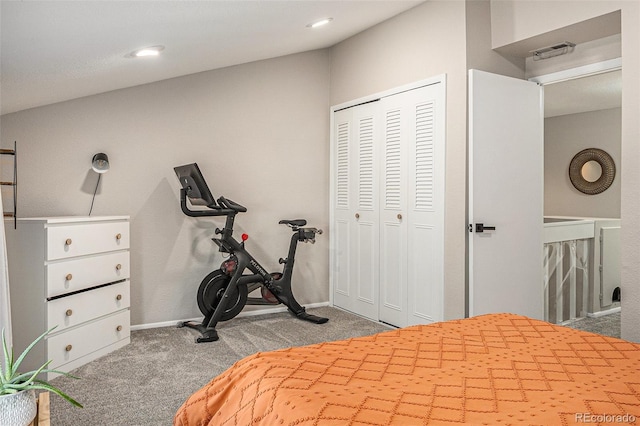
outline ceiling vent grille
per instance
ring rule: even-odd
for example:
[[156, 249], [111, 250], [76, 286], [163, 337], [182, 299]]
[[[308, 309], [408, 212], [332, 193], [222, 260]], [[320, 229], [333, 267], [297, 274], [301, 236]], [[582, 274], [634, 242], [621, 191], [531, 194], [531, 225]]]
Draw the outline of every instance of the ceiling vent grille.
[[564, 41], [564, 42], [550, 46], [530, 51], [533, 55], [533, 60], [536, 61], [546, 59], [557, 56], [563, 55], [569, 53], [573, 51], [576, 45], [575, 43]]

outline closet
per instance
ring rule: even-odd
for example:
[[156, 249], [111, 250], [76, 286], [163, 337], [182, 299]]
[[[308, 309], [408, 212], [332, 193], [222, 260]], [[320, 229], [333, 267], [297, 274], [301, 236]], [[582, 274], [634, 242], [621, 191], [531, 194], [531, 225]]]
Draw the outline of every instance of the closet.
[[370, 319], [400, 327], [443, 320], [444, 246], [445, 77], [442, 76], [332, 108], [332, 174], [331, 197], [332, 224], [331, 243], [332, 248], [331, 265], [332, 297], [334, 305]]

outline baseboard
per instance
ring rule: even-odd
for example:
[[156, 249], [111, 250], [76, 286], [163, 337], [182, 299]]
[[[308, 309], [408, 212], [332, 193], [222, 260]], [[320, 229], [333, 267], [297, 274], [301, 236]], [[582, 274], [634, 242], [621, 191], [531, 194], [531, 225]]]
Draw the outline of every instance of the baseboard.
[[[256, 316], [282, 312], [286, 312], [287, 310], [286, 306], [280, 304], [275, 306], [259, 307], [256, 305], [247, 305], [247, 309], [239, 314], [236, 318]], [[133, 325], [130, 327], [131, 331], [167, 327], [175, 327], [179, 321], [202, 321], [202, 317], [197, 318], [174, 320], [153, 323]], [[311, 309], [321, 307], [330, 306], [330, 302], [322, 302], [306, 304], [305, 307]]]
[[620, 306], [606, 310], [592, 313], [588, 313], [587, 316], [591, 318], [597, 318], [612, 314], [617, 313], [621, 311], [621, 307]]

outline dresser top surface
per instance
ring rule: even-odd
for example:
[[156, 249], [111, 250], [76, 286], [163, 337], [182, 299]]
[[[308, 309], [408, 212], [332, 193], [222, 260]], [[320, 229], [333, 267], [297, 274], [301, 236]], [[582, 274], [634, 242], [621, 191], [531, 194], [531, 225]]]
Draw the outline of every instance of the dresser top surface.
[[[16, 221], [28, 223], [39, 222], [51, 224], [78, 223], [87, 222], [112, 221], [118, 221], [129, 220], [130, 217], [125, 215], [119, 215], [117, 216], [69, 216], [47, 217], [18, 218]], [[8, 218], [4, 220], [8, 222], [13, 222], [13, 218]]]

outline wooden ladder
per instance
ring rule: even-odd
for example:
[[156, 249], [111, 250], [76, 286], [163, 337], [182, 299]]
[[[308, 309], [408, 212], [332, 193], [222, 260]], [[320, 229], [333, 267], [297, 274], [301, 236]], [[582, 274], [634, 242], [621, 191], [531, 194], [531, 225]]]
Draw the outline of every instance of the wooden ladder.
[[3, 214], [4, 217], [14, 217], [14, 229], [17, 225], [17, 145], [14, 140], [14, 149], [0, 149], [0, 156], [8, 155], [13, 157], [13, 179], [10, 181], [0, 181], [0, 186], [9, 186], [12, 188], [13, 202], [13, 211], [4, 211]]

